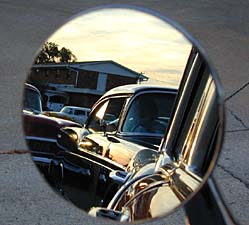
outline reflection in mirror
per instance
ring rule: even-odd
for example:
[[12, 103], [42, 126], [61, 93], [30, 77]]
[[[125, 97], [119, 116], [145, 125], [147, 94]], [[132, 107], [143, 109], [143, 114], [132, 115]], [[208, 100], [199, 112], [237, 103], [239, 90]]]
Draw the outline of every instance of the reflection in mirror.
[[112, 7], [93, 10], [79, 15], [56, 31], [44, 44], [36, 57], [26, 81], [23, 108], [23, 124], [26, 141], [31, 151], [32, 159], [53, 189], [66, 199], [93, 216], [131, 222], [159, 217], [169, 213], [191, 197], [201, 186], [213, 167], [221, 141], [222, 131], [222, 111], [219, 89], [211, 68], [201, 52], [186, 36], [171, 25], [167, 19], [157, 17], [142, 10]]

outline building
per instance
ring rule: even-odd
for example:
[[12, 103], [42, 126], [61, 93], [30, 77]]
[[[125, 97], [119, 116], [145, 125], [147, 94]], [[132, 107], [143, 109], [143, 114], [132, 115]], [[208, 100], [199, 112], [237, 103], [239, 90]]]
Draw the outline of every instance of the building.
[[65, 63], [38, 64], [34, 64], [28, 77], [28, 82], [36, 86], [41, 92], [43, 96], [43, 105], [46, 110], [58, 111], [65, 105], [83, 106], [81, 107], [91, 108], [94, 103], [107, 91], [113, 88], [121, 85], [138, 83], [148, 79], [147, 77], [115, 62], [110, 60], [106, 61], [95, 61], [87, 62]]

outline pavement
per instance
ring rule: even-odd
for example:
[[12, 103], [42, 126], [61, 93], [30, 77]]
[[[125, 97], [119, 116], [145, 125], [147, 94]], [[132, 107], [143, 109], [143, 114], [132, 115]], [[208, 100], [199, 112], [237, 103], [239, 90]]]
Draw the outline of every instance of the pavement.
[[[224, 141], [220, 158], [214, 171], [214, 176], [227, 205], [238, 223], [244, 225], [248, 224], [249, 216], [248, 212], [249, 204], [249, 166], [248, 162], [249, 130], [249, 106], [248, 102], [249, 92], [249, 19], [248, 15], [249, 5], [248, 0], [222, 0], [218, 1], [202, 0], [183, 1], [153, 0], [122, 1], [110, 0], [97, 1], [93, 0], [74, 0], [70, 1], [62, 0], [53, 0], [49, 1], [35, 0], [31, 1], [17, 0], [8, 1], [0, 0], [0, 47], [1, 51], [0, 58], [0, 96], [1, 100], [0, 115], [0, 200], [0, 225], [37, 224], [110, 224], [109, 222], [89, 217], [83, 212], [64, 200], [51, 190], [39, 174], [29, 156], [25, 151], [27, 148], [25, 144], [22, 131], [21, 112], [23, 83], [37, 51], [42, 44], [51, 33], [73, 15], [90, 7], [94, 7], [98, 5], [114, 3], [135, 5], [152, 9], [174, 20], [188, 31], [200, 44], [204, 48], [220, 77], [224, 92], [226, 112], [226, 125]], [[167, 217], [148, 223], [150, 224], [184, 224], [184, 212], [180, 209]]]

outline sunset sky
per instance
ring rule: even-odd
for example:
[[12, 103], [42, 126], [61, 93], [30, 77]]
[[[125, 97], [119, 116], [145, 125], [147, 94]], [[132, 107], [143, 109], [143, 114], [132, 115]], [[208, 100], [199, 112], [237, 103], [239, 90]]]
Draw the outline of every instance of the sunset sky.
[[58, 44], [59, 48], [64, 47], [70, 49], [77, 58], [77, 62], [89, 61], [112, 60], [140, 73], [142, 72], [153, 80], [166, 80], [178, 83], [183, 72], [191, 47], [191, 43], [178, 31], [164, 21], [154, 16], [138, 11], [127, 9], [110, 8], [90, 12], [83, 14], [67, 23], [55, 33], [47, 40]]

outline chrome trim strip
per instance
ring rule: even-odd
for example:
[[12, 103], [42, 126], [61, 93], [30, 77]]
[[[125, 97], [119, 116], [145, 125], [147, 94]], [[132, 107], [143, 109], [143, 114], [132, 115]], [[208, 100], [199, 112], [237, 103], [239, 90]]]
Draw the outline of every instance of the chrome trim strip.
[[44, 163], [50, 164], [50, 163], [52, 159], [44, 158], [45, 157], [40, 157], [32, 156], [32, 160], [35, 162]]
[[56, 139], [48, 138], [39, 137], [35, 136], [26, 136], [25, 139], [28, 140], [33, 140], [44, 141], [56, 143], [57, 142]]

